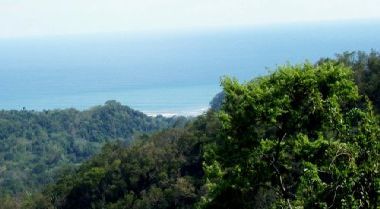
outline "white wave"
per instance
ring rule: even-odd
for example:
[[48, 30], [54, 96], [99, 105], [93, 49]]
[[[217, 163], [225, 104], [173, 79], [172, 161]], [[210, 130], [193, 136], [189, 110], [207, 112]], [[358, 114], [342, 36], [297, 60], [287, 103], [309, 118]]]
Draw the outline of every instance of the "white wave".
[[191, 110], [187, 110], [173, 111], [175, 110], [169, 111], [141, 111], [143, 112], [147, 115], [150, 116], [155, 117], [160, 115], [164, 117], [184, 116], [198, 116], [202, 114], [207, 111], [208, 108], [202, 108], [198, 109]]

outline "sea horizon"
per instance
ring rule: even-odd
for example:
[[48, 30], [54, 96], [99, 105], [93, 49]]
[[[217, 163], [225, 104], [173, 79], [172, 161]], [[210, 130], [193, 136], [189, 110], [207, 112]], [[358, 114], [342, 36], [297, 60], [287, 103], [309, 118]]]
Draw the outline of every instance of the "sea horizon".
[[116, 100], [135, 109], [150, 115], [181, 115], [194, 116], [200, 114], [207, 109], [214, 95], [221, 91], [220, 80], [223, 76], [232, 76], [243, 82], [266, 74], [281, 65], [302, 63], [306, 61], [314, 62], [321, 58], [333, 57], [338, 53], [361, 50], [367, 52], [380, 49], [377, 44], [380, 40], [380, 21], [348, 21], [332, 23], [277, 25], [272, 27], [242, 28], [187, 32], [165, 35], [133, 37], [127, 34], [77, 36], [42, 38], [30, 38], [0, 39], [0, 101], [0, 109], [8, 110], [13, 109], [43, 110], [72, 108], [83, 110], [102, 104], [109, 100]]

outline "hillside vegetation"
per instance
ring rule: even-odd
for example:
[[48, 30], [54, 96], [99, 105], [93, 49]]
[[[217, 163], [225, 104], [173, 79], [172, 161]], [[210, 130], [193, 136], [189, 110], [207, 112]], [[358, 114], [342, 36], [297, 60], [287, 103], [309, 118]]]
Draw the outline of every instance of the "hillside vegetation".
[[90, 157], [99, 152], [101, 148], [106, 142], [118, 140], [128, 143], [136, 133], [147, 133], [175, 126], [183, 126], [186, 121], [183, 117], [172, 118], [156, 117], [149, 117], [142, 113], [134, 110], [115, 101], [108, 101], [105, 105], [96, 107], [85, 111], [79, 111], [74, 109], [37, 111], [32, 111], [24, 110], [0, 111], [0, 194], [10, 193], [15, 194], [21, 192], [34, 191], [49, 183], [53, 182], [55, 176], [64, 170], [69, 169], [74, 165], [79, 164]]
[[299, 208], [347, 208], [378, 209], [380, 204], [380, 129], [378, 112], [380, 107], [377, 90], [380, 85], [380, 55], [376, 52], [369, 53], [357, 52], [340, 54], [334, 59], [322, 59], [315, 64], [284, 65], [269, 75], [257, 78], [245, 83], [239, 83], [236, 79], [225, 77], [222, 82], [223, 92], [212, 101], [212, 108], [206, 113], [189, 122], [176, 119], [163, 119], [165, 127], [176, 126], [159, 132], [137, 135], [130, 144], [115, 137], [109, 140], [100, 152], [79, 166], [59, 173], [55, 182], [44, 188], [39, 192], [26, 194], [17, 198], [6, 196], [2, 198], [1, 209], [31, 208], [86, 209], [94, 208], [131, 209], [218, 208], [222, 209], [239, 208], [247, 209], [286, 208], [292, 209]]

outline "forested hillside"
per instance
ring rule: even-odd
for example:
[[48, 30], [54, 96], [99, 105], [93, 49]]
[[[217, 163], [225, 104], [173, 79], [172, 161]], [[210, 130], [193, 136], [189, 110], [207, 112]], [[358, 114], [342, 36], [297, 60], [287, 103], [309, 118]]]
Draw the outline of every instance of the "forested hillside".
[[[148, 134], [139, 134], [131, 143], [125, 143], [124, 136], [114, 135], [107, 140], [97, 139], [107, 143], [99, 153], [78, 167], [59, 172], [56, 182], [35, 193], [30, 193], [14, 198], [6, 196], [1, 199], [0, 209], [34, 208], [83, 209], [91, 208], [134, 209], [215, 208], [219, 209], [241, 208], [246, 209], [293, 208], [340, 208], [378, 209], [380, 204], [380, 128], [378, 90], [380, 86], [380, 55], [376, 52], [369, 53], [357, 52], [342, 54], [333, 59], [322, 59], [315, 64], [310, 63], [281, 66], [272, 73], [243, 83], [227, 77], [222, 80], [223, 93], [217, 95], [211, 103], [212, 109], [193, 120], [142, 117], [157, 125], [147, 130], [151, 131], [167, 127], [175, 127]], [[119, 131], [113, 120], [106, 120], [91, 131], [103, 130], [104, 126], [113, 133], [121, 134], [127, 130]], [[101, 108], [126, 108], [112, 101]], [[81, 127], [79, 123], [75, 123], [75, 127]], [[79, 137], [81, 132], [74, 132]], [[145, 130], [136, 128], [140, 132]]]
[[133, 142], [130, 146], [126, 146], [120, 142], [109, 144], [103, 148], [102, 152], [84, 164], [73, 174], [64, 176], [54, 185], [44, 191], [55, 207], [60, 208], [174, 208], [192, 208], [206, 192], [203, 179], [204, 173], [202, 167], [202, 145], [211, 140], [215, 139], [219, 125], [215, 114], [209, 113], [208, 115], [199, 117], [196, 121], [183, 128], [176, 128], [156, 133], [150, 136], [143, 136]]
[[38, 189], [47, 184], [52, 182], [56, 175], [74, 165], [79, 164], [100, 151], [101, 148], [106, 142], [118, 140], [128, 143], [136, 133], [147, 133], [175, 126], [183, 126], [186, 121], [183, 117], [170, 118], [158, 117], [149, 117], [142, 113], [134, 110], [115, 101], [108, 101], [105, 105], [96, 107], [85, 111], [80, 111], [73, 109], [58, 110], [36, 111], [23, 110], [19, 111], [0, 111], [0, 194], [10, 193], [14, 194]]

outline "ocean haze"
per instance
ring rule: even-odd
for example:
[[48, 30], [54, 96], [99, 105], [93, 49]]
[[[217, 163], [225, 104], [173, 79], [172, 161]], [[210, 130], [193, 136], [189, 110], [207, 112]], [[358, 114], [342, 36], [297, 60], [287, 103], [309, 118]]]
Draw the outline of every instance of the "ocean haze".
[[380, 49], [380, 22], [370, 21], [355, 21], [357, 22], [325, 23], [271, 26], [265, 27], [224, 29], [209, 31], [191, 31], [174, 34], [161, 34], [157, 33], [137, 35], [120, 34], [90, 35], [61, 37], [5, 39], [0, 39], [0, 109], [19, 109], [24, 108], [38, 110], [75, 107], [73, 108], [84, 109], [101, 104], [108, 100], [117, 100], [136, 109], [152, 115], [159, 114], [173, 114], [192, 115], [201, 113], [208, 107], [208, 103], [216, 93], [220, 91], [219, 82], [223, 75], [233, 76], [242, 81], [266, 74], [269, 70], [286, 63], [298, 63], [307, 60], [313, 62], [322, 57], [333, 57], [335, 53], [356, 50], [370, 51]]

